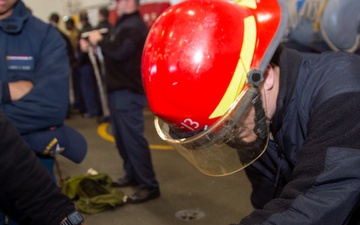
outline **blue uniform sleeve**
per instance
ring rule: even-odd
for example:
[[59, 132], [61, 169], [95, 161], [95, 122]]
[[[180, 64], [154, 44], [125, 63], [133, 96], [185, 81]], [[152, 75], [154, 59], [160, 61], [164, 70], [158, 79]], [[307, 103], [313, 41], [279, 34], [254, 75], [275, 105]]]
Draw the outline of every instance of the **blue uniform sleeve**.
[[56, 29], [48, 25], [48, 29], [44, 30], [47, 34], [39, 36], [42, 37], [41, 43], [38, 55], [33, 56], [35, 57], [34, 73], [33, 77], [29, 78], [33, 83], [33, 89], [21, 99], [17, 101], [13, 101], [7, 104], [3, 104], [3, 110], [6, 114], [16, 126], [21, 133], [23, 133], [48, 127], [63, 123], [66, 116], [68, 104], [69, 84], [70, 68], [65, 43]]

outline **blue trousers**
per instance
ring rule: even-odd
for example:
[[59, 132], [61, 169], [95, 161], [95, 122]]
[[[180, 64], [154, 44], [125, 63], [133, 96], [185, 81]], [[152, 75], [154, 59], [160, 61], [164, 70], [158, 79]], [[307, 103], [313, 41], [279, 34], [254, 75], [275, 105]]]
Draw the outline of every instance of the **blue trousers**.
[[71, 78], [72, 78], [73, 87], [74, 101], [72, 106], [73, 108], [78, 110], [81, 112], [86, 112], [86, 109], [84, 101], [81, 90], [81, 84], [79, 71], [77, 67], [76, 67], [72, 69], [72, 74]]
[[143, 110], [146, 103], [146, 99], [145, 95], [134, 93], [128, 90], [120, 90], [108, 94], [112, 130], [119, 153], [123, 160], [123, 166], [125, 173], [125, 179], [134, 180], [138, 182], [140, 188], [154, 188], [158, 187], [158, 182], [156, 179], [148, 143], [144, 135], [144, 121]]
[[80, 77], [80, 81], [81, 91], [83, 99], [87, 113], [91, 116], [99, 116], [101, 113], [101, 106], [99, 92], [93, 68], [91, 64], [86, 64], [82, 65], [79, 65], [78, 69], [78, 73]]

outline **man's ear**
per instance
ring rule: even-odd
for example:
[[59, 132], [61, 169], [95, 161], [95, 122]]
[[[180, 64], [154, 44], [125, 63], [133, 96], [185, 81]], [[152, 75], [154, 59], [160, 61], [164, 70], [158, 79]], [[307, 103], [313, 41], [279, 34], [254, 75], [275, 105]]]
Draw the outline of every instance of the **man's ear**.
[[273, 67], [270, 65], [268, 65], [264, 74], [264, 79], [263, 86], [265, 90], [271, 90], [274, 86], [275, 80], [275, 76]]

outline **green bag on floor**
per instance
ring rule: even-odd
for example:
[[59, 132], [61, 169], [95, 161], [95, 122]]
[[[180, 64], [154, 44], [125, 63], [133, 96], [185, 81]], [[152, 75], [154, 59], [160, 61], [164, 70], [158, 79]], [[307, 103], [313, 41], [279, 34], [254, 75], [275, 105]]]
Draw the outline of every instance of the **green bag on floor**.
[[65, 181], [62, 190], [69, 198], [75, 201], [75, 204], [78, 210], [84, 213], [91, 214], [97, 213], [108, 209], [112, 209], [116, 207], [124, 204], [126, 199], [126, 195], [121, 191], [117, 189], [111, 187], [112, 180], [108, 174], [102, 173], [98, 173], [100, 174], [92, 175], [86, 174], [73, 177]]

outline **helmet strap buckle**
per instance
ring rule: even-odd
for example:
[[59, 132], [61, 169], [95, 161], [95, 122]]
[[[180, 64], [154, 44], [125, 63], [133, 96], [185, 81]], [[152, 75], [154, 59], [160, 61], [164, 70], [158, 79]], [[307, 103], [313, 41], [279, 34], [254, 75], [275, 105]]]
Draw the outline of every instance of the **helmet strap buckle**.
[[256, 87], [258, 87], [264, 79], [263, 73], [259, 70], [255, 69], [250, 70], [247, 74], [247, 77], [248, 83]]

